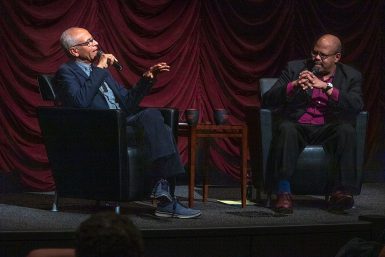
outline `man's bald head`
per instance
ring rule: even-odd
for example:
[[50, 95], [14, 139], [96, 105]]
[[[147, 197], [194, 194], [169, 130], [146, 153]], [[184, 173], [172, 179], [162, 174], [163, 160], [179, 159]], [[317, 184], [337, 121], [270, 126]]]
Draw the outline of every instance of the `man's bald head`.
[[82, 33], [88, 33], [88, 31], [86, 29], [77, 27], [73, 27], [69, 28], [62, 33], [60, 40], [62, 46], [64, 50], [68, 51], [70, 47], [71, 47], [79, 43], [79, 38]]
[[326, 34], [324, 35], [323, 35], [317, 40], [316, 45], [321, 45], [331, 50], [335, 53], [341, 53], [342, 49], [342, 45], [340, 40], [337, 36], [330, 34]]

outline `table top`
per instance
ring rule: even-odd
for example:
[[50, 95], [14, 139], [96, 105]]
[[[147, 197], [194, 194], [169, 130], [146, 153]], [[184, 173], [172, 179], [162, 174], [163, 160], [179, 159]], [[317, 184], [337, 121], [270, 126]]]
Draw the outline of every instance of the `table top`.
[[220, 125], [208, 123], [202, 124], [198, 124], [195, 126], [190, 126], [186, 123], [178, 123], [178, 127], [181, 129], [187, 129], [194, 128], [198, 130], [219, 130], [238, 129], [242, 129], [247, 126], [245, 125], [247, 124], [222, 124]]
[[191, 132], [195, 134], [199, 137], [240, 137], [245, 136], [247, 130], [247, 124], [241, 124], [234, 125], [226, 124], [221, 125], [213, 124], [199, 124], [195, 126], [190, 126], [186, 123], [178, 123], [178, 134], [182, 136], [189, 136]]

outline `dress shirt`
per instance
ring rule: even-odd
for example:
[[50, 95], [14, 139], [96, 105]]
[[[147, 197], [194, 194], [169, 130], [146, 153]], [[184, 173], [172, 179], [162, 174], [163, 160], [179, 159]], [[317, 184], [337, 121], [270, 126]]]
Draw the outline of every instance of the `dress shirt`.
[[[298, 122], [302, 124], [319, 125], [323, 125], [325, 122], [325, 114], [329, 97], [333, 99], [334, 101], [338, 101], [339, 95], [339, 90], [334, 87], [331, 95], [330, 96], [325, 93], [319, 88], [313, 88], [312, 91], [311, 101], [304, 114], [299, 118]], [[290, 81], [287, 86], [286, 92], [289, 96], [293, 92], [294, 86]], [[333, 81], [334, 76], [332, 76], [329, 78], [323, 82], [330, 83]]]
[[[103, 82], [103, 84], [99, 89], [100, 91], [103, 95], [109, 107], [109, 109], [120, 109], [119, 103], [116, 100], [112, 90], [111, 89], [106, 82]], [[78, 61], [76, 61], [76, 64], [88, 75], [86, 76], [90, 76], [92, 70], [92, 66], [88, 64]]]

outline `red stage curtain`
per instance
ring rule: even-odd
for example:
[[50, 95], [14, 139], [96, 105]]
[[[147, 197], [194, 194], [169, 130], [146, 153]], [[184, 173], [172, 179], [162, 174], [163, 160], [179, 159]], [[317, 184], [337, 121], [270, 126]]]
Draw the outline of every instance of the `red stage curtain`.
[[[353, 64], [363, 72], [365, 79], [363, 88], [366, 106], [370, 113], [367, 153], [368, 162], [376, 159], [381, 153], [384, 130], [384, 24], [384, 1], [336, 0], [319, 1], [293, 0], [272, 1], [268, 0], [243, 1], [223, 0], [143, 0], [139, 1], [97, 0], [23, 0], [17, 1], [5, 0], [0, 2], [0, 49], [2, 57], [0, 63], [0, 170], [5, 173], [17, 175], [27, 189], [45, 191], [55, 189], [36, 116], [36, 106], [52, 104], [43, 102], [38, 91], [36, 77], [38, 73], [54, 73], [60, 65], [67, 60], [59, 46], [59, 37], [66, 28], [73, 26], [85, 27], [92, 33], [104, 51], [114, 53], [125, 69], [120, 73], [112, 71], [117, 79], [129, 87], [147, 67], [161, 61], [167, 62], [173, 67], [169, 73], [160, 75], [152, 93], [143, 102], [143, 106], [161, 106], [176, 107], [183, 111], [188, 108], [197, 108], [201, 110], [201, 122], [213, 121], [213, 108], [227, 108], [231, 114], [230, 122], [234, 124], [244, 121], [245, 107], [251, 105], [259, 106], [258, 78], [278, 75], [288, 60], [307, 57], [315, 38], [326, 32], [337, 34], [342, 38], [345, 48], [344, 62]], [[210, 152], [214, 164], [222, 171], [234, 177], [238, 176], [237, 162], [231, 160], [239, 160], [239, 146], [234, 140], [218, 141], [219, 150]], [[186, 140], [182, 139], [179, 146], [184, 160], [186, 160]]]

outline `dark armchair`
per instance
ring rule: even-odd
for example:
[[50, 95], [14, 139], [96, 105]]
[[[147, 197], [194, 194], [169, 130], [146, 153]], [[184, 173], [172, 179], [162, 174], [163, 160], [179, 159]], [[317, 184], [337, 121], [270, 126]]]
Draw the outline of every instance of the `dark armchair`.
[[[146, 187], [141, 153], [137, 147], [128, 145], [128, 137], [135, 137], [132, 130], [126, 126], [125, 118], [122, 112], [118, 110], [103, 110], [56, 107], [38, 107], [38, 118], [49, 161], [51, 166], [56, 187], [55, 198], [52, 210], [57, 212], [58, 208], [59, 198], [64, 197], [111, 201], [117, 202], [116, 212], [119, 213], [119, 202], [139, 200], [144, 198], [150, 188]], [[39, 86], [43, 99], [55, 101], [54, 83], [52, 75], [38, 75]], [[175, 135], [178, 122], [179, 111], [169, 108], [160, 109], [166, 124], [170, 125]]]
[[[298, 158], [296, 170], [291, 180], [292, 192], [298, 195], [324, 195], [327, 200], [331, 192], [333, 183], [331, 175], [333, 167], [330, 163], [330, 159], [322, 145], [307, 145]], [[251, 164], [254, 175], [254, 182], [258, 190], [261, 185], [261, 181], [267, 193], [267, 205], [270, 205], [271, 194], [274, 189], [268, 186], [266, 182], [269, 171], [268, 158], [271, 143], [273, 136], [274, 113], [268, 109], [260, 109], [258, 114], [255, 108], [248, 111], [247, 118], [250, 124], [251, 142], [250, 154], [252, 160]], [[359, 194], [361, 189], [363, 174], [363, 161], [367, 122], [368, 116], [368, 112], [360, 112], [357, 116], [355, 125], [356, 131], [356, 160], [357, 164], [356, 175], [356, 185], [359, 190], [356, 194]], [[260, 90], [261, 96], [272, 87], [278, 78], [262, 78], [260, 81]], [[259, 126], [255, 123], [259, 116]]]

